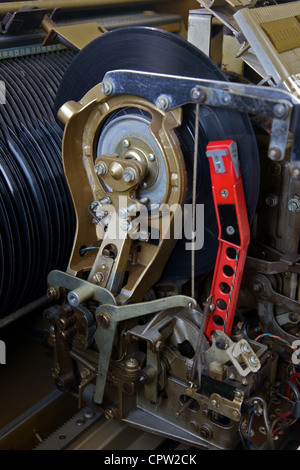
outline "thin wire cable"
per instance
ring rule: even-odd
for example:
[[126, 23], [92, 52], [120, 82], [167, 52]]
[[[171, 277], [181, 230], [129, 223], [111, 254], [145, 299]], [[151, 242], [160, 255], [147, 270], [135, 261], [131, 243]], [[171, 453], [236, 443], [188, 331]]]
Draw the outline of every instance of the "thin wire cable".
[[197, 187], [197, 178], [198, 156], [199, 130], [199, 114], [200, 106], [198, 102], [195, 106], [195, 130], [194, 151], [193, 174], [192, 197], [192, 239], [191, 244], [192, 248], [191, 253], [191, 297], [195, 299], [195, 248], [196, 226], [196, 209]]

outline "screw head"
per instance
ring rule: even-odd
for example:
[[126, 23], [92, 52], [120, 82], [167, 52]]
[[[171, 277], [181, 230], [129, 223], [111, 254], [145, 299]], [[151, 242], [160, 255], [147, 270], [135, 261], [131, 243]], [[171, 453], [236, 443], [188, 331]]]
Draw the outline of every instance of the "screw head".
[[268, 194], [265, 200], [267, 206], [272, 207], [276, 207], [278, 204], [278, 196], [276, 194], [272, 193]]
[[223, 103], [224, 104], [229, 104], [231, 101], [231, 97], [225, 90], [221, 96], [221, 100]]
[[191, 89], [190, 95], [192, 100], [198, 102], [202, 102], [205, 100], [206, 96], [205, 92], [199, 87], [195, 87]]
[[257, 281], [255, 281], [254, 283], [253, 281], [252, 288], [253, 292], [258, 293], [262, 291], [263, 289], [263, 287], [261, 283]]
[[93, 280], [98, 284], [102, 284], [104, 280], [104, 274], [101, 272], [96, 272], [93, 277]]
[[277, 103], [274, 107], [274, 113], [276, 117], [285, 117], [285, 116], [287, 112], [287, 108], [285, 104], [281, 103]]
[[258, 365], [258, 361], [259, 362], [257, 357], [253, 355], [250, 357], [250, 363], [255, 366]]
[[230, 226], [227, 226], [226, 229], [227, 234], [229, 235], [233, 235], [235, 232], [235, 231], [234, 227]]
[[100, 314], [96, 319], [97, 323], [98, 326], [103, 328], [106, 329], [109, 327], [110, 323], [110, 317], [106, 314], [102, 313], [104, 314]]
[[299, 179], [300, 177], [300, 168], [296, 166], [294, 166], [291, 170], [291, 175], [293, 179]]
[[278, 147], [273, 147], [269, 149], [268, 153], [268, 157], [272, 160], [280, 160], [282, 158], [282, 154], [280, 148]]
[[221, 197], [223, 198], [227, 198], [229, 194], [229, 191], [226, 189], [222, 189], [221, 192]]
[[129, 139], [124, 139], [122, 143], [122, 144], [124, 148], [128, 148], [130, 146], [130, 142]]
[[170, 98], [166, 95], [161, 95], [157, 98], [156, 103], [157, 108], [162, 109], [160, 110], [165, 110], [169, 109], [170, 105]]
[[246, 343], [245, 342], [242, 346], [242, 349], [244, 353], [250, 353], [251, 351], [250, 346]]
[[100, 86], [101, 90], [105, 95], [109, 95], [112, 94], [113, 90], [113, 84], [108, 81], [103, 81]]
[[148, 161], [153, 162], [155, 161], [155, 155], [152, 153], [148, 154], [147, 157]]

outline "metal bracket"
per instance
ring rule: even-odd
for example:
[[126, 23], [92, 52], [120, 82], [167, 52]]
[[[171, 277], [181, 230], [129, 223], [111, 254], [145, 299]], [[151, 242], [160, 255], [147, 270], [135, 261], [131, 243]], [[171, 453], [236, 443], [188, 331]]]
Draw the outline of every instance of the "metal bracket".
[[94, 396], [94, 401], [100, 405], [103, 400], [103, 396], [114, 339], [118, 323], [125, 320], [139, 317], [175, 307], [192, 308], [196, 308], [197, 304], [195, 300], [190, 297], [180, 295], [161, 299], [148, 302], [144, 302], [131, 305], [118, 306], [114, 305], [102, 305], [96, 310], [95, 315], [98, 326], [94, 337], [99, 350], [99, 356], [98, 373], [96, 383], [96, 388]]
[[50, 290], [52, 288], [58, 293], [60, 288], [64, 288], [68, 290], [68, 300], [71, 306], [77, 306], [87, 299], [91, 298], [102, 304], [116, 304], [115, 298], [111, 292], [104, 288], [61, 271], [55, 270], [49, 273], [47, 281]]
[[61, 26], [57, 26], [51, 18], [46, 15], [42, 22], [42, 26], [47, 35], [43, 43], [43, 46], [55, 43], [61, 43], [77, 51], [82, 49], [92, 41], [107, 31], [106, 29], [101, 26], [96, 22], [84, 23], [72, 25]]
[[[299, 128], [298, 120], [299, 99], [286, 91], [275, 88], [222, 81], [206, 80], [194, 78], [124, 70], [114, 70], [106, 73], [103, 83], [109, 83], [113, 94], [130, 94], [142, 97], [155, 104], [159, 108], [166, 110], [192, 103], [199, 103], [214, 107], [224, 108], [249, 114], [255, 114], [271, 118], [273, 120], [268, 155], [270, 159], [279, 161], [284, 159], [290, 125], [295, 129]], [[292, 161], [300, 163], [300, 143], [297, 135], [293, 143]]]

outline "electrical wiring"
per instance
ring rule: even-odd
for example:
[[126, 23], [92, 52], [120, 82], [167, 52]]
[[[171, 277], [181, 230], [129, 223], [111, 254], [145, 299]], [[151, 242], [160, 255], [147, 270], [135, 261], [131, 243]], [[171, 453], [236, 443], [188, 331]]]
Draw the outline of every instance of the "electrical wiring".
[[95, 213], [93, 212], [91, 204], [89, 207], [88, 205], [88, 210], [90, 214], [97, 223], [100, 223], [101, 219], [97, 217]]
[[83, 256], [87, 251], [94, 250], [99, 250], [99, 246], [97, 246], [97, 243], [100, 243], [98, 242], [95, 243], [93, 244], [86, 247], [86, 246], [81, 247], [80, 250], [80, 256]]
[[270, 334], [271, 333], [263, 333], [255, 338], [255, 341], [259, 341], [263, 338], [265, 337], [269, 337], [277, 340], [283, 343], [288, 346], [291, 350], [296, 351], [296, 349], [291, 346], [286, 340], [278, 336]]
[[276, 435], [294, 424], [297, 420], [297, 418], [293, 419], [289, 419], [284, 423], [283, 423], [275, 429], [274, 428], [279, 422], [287, 418], [285, 418], [279, 417], [273, 421], [271, 428], [272, 434], [273, 439], [276, 438]]
[[[269, 423], [267, 405], [266, 401], [262, 398], [257, 396], [258, 397], [252, 397], [248, 400], [247, 401], [248, 405], [256, 405], [260, 402], [262, 404], [263, 412], [264, 423], [265, 427], [267, 443], [270, 450], [274, 450], [274, 441], [272, 436], [272, 432]], [[251, 432], [251, 431], [250, 427], [249, 425], [248, 432], [248, 437]]]

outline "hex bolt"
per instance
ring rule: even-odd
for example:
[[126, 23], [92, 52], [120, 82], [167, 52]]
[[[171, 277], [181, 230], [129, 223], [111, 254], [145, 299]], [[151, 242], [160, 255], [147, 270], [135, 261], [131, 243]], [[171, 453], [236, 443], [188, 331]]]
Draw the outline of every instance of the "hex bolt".
[[295, 213], [299, 212], [300, 210], [300, 201], [295, 196], [288, 201], [288, 208], [290, 212]]
[[128, 183], [131, 182], [133, 182], [136, 178], [136, 173], [134, 169], [130, 167], [126, 167], [123, 173], [123, 180]]
[[106, 409], [104, 414], [105, 418], [109, 420], [113, 419], [117, 417], [118, 411], [117, 409], [113, 407], [110, 407]]
[[101, 161], [96, 164], [94, 168], [95, 173], [99, 175], [103, 175], [103, 176], [107, 174], [108, 170], [107, 164], [106, 163]]
[[47, 297], [51, 299], [58, 299], [60, 295], [59, 291], [57, 291], [55, 287], [49, 287], [46, 292]]
[[169, 109], [170, 105], [170, 98], [166, 95], [161, 95], [157, 98], [156, 103], [157, 108], [162, 109], [160, 110], [165, 110]]
[[108, 95], [112, 94], [113, 90], [113, 86], [111, 82], [107, 81], [103, 81], [100, 86], [101, 87], [101, 91], [106, 95]]
[[135, 371], [138, 369], [139, 363], [136, 358], [135, 360], [133, 357], [126, 360], [125, 365], [126, 370], [130, 372]]

